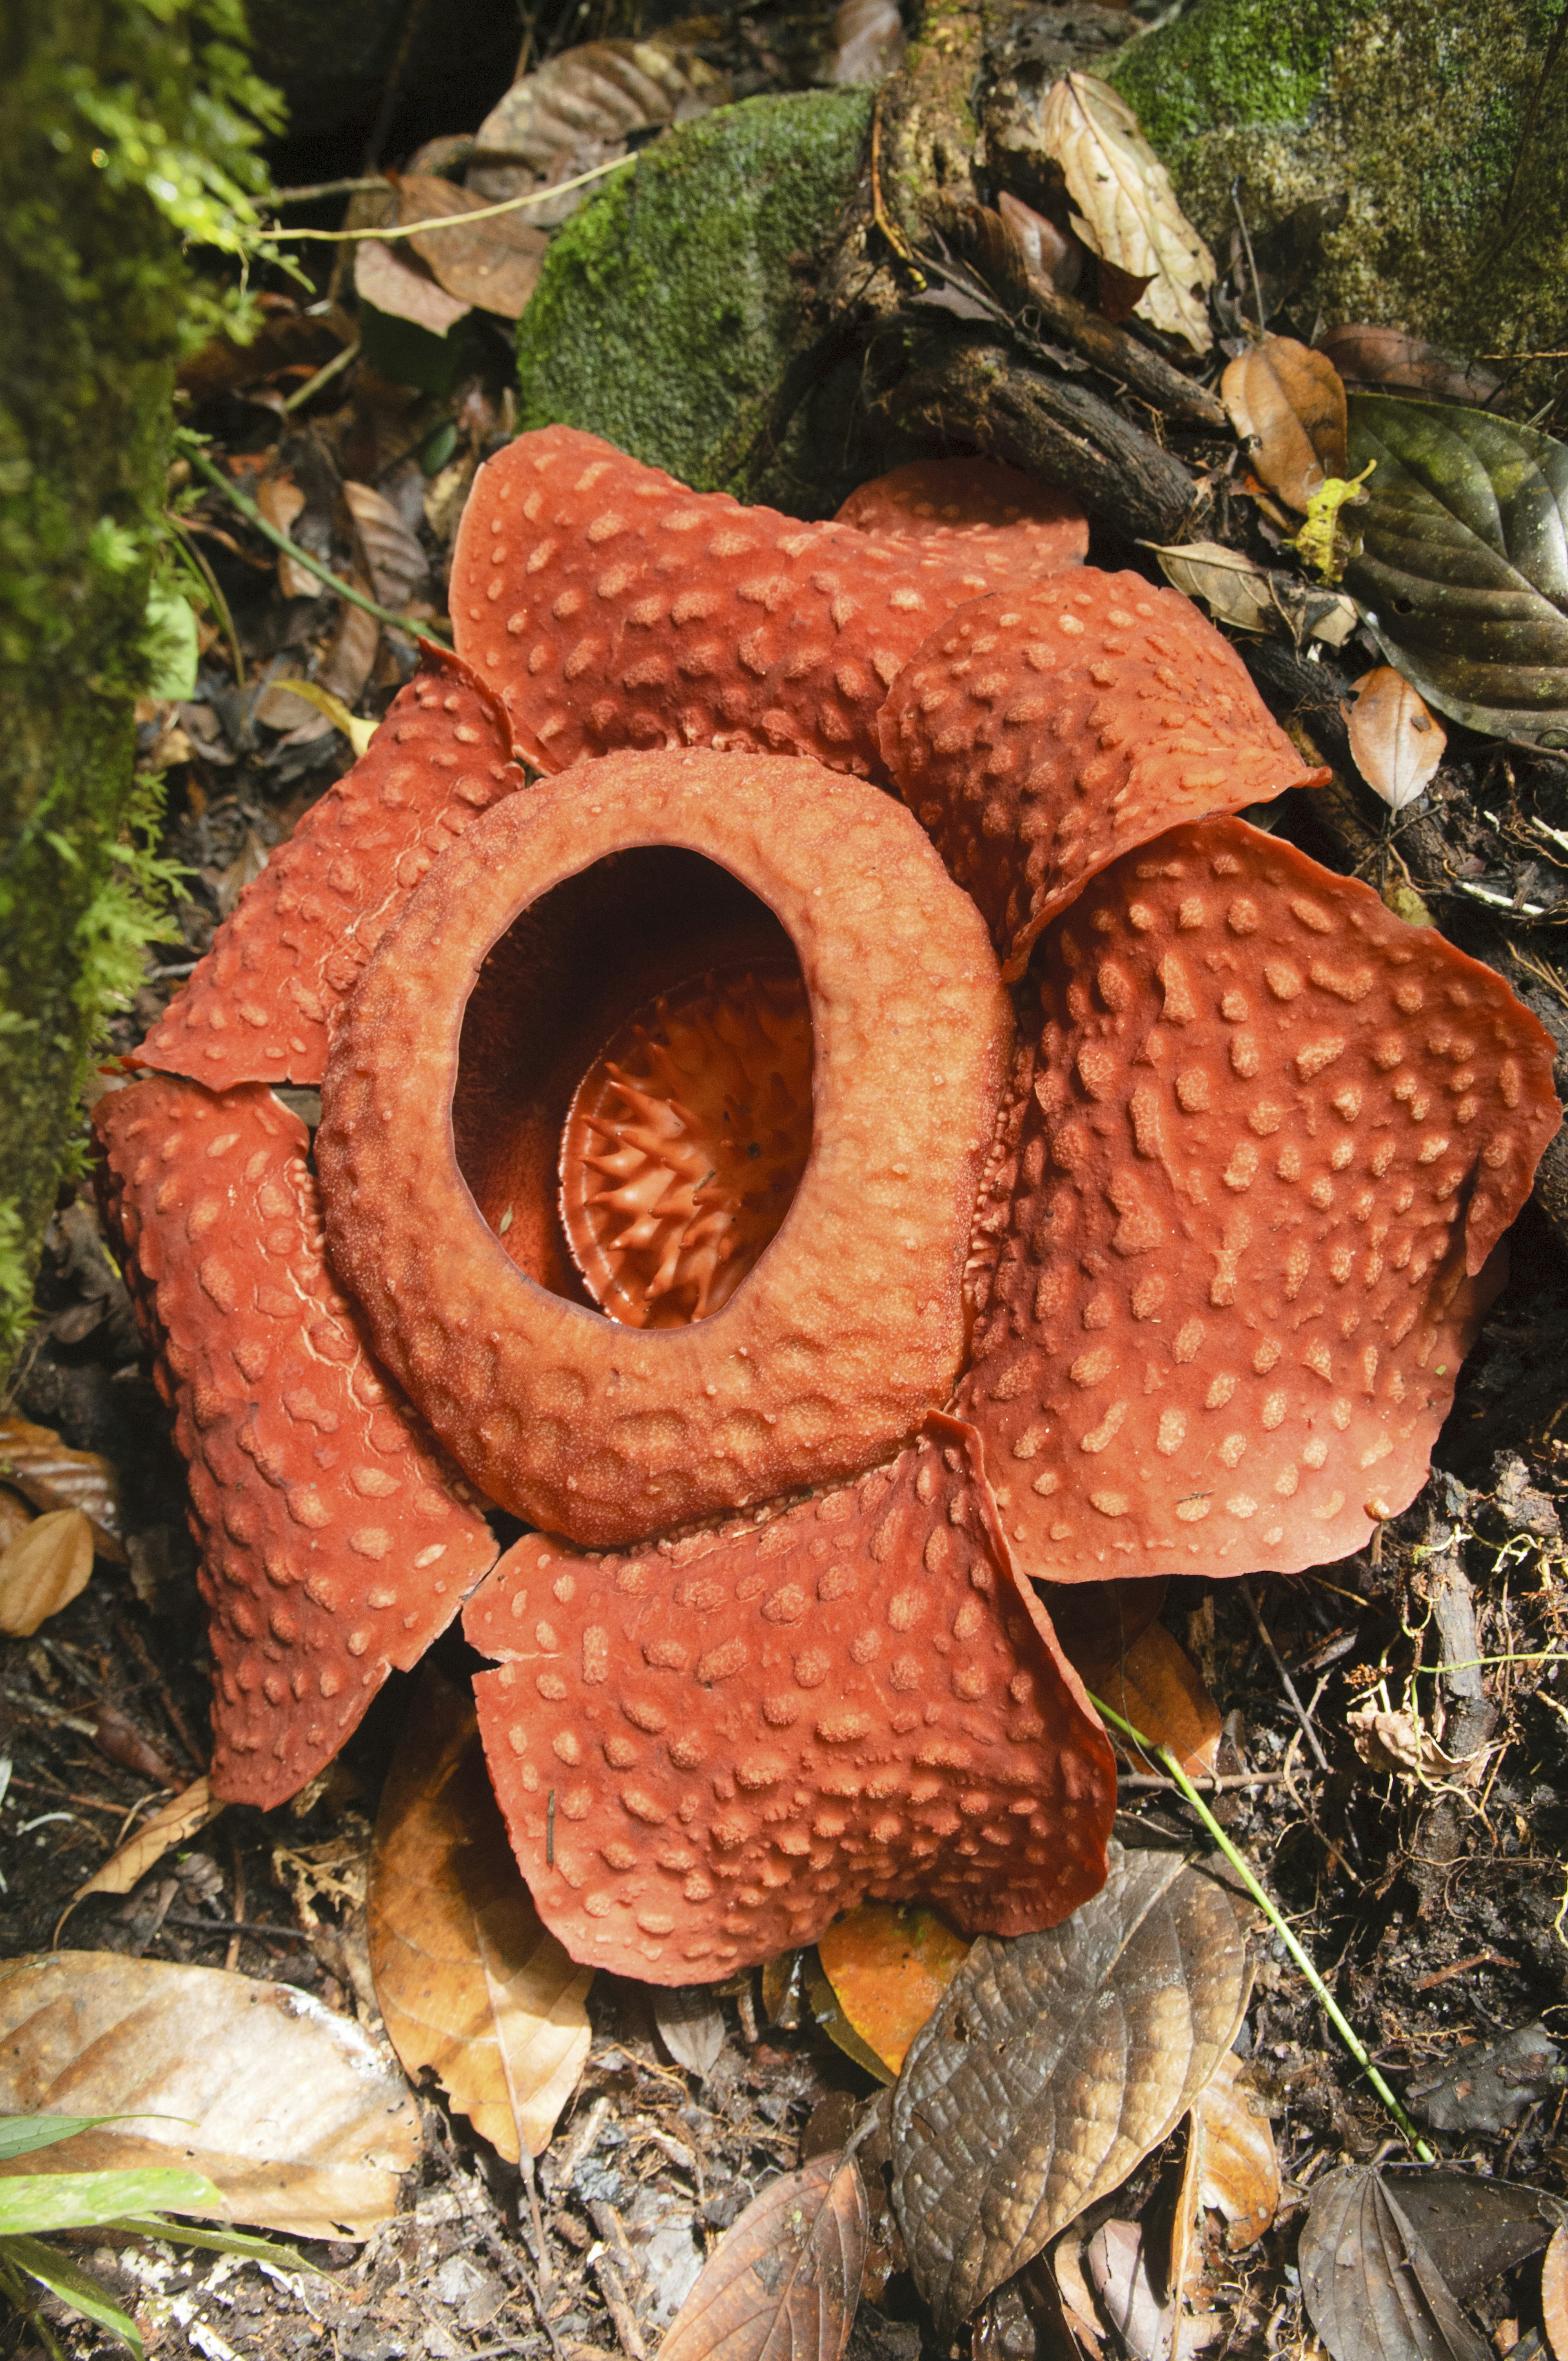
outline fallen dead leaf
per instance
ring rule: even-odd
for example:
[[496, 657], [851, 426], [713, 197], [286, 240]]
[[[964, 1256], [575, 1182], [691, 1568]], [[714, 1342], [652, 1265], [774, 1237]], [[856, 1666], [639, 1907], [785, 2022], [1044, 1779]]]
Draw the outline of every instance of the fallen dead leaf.
[[1346, 475], [1347, 413], [1344, 384], [1328, 357], [1290, 338], [1266, 335], [1228, 363], [1221, 380], [1221, 398], [1237, 434], [1249, 447], [1249, 463], [1265, 487], [1293, 510], [1303, 512], [1327, 479]]
[[840, 1917], [819, 1939], [817, 1952], [823, 1970], [850, 2026], [896, 2075], [913, 2040], [933, 2012], [971, 1947], [932, 1912], [920, 1907], [868, 1903]]
[[1172, 2314], [1153, 2286], [1142, 2224], [1112, 2217], [1100, 2225], [1085, 2249], [1083, 2268], [1101, 2307], [1131, 2361], [1159, 2361], [1170, 2352]]
[[1200, 2204], [1221, 2213], [1226, 2223], [1226, 2245], [1232, 2252], [1242, 2252], [1261, 2238], [1273, 2222], [1281, 2200], [1281, 2179], [1270, 2122], [1259, 2101], [1238, 2081], [1245, 2062], [1230, 2052], [1221, 2059], [1212, 2080], [1194, 2103], [1194, 2125], [1199, 2140], [1198, 2184]]
[[837, 2048], [881, 2083], [891, 2084], [895, 2079], [894, 2072], [851, 2024], [822, 1967], [815, 1946], [802, 1955], [802, 1981], [814, 2019]]
[[432, 2066], [457, 2107], [510, 2162], [542, 2153], [581, 2074], [591, 2039], [585, 2003], [594, 1971], [577, 1967], [540, 1922], [512, 1853], [487, 1775], [472, 1708], [438, 1673], [426, 1668], [383, 1793], [370, 1858], [367, 1909], [371, 1972], [388, 2035], [411, 2077]]
[[421, 543], [398, 509], [370, 486], [350, 480], [344, 484], [344, 496], [353, 516], [359, 544], [369, 573], [372, 593], [379, 604], [396, 612], [403, 609], [415, 589], [429, 579], [429, 560]]
[[34, 1512], [22, 1496], [8, 1487], [0, 1486], [0, 1551], [4, 1550], [16, 1536], [25, 1530], [32, 1521]]
[[[269, 862], [269, 849], [255, 829], [247, 823], [238, 855], [215, 877], [214, 891], [220, 915], [225, 917], [233, 911], [245, 889], [260, 875]], [[257, 701], [256, 711], [261, 718], [270, 719], [265, 709], [269, 691], [264, 690]]]
[[355, 288], [360, 299], [389, 316], [404, 319], [441, 337], [471, 312], [473, 305], [448, 293], [429, 272], [398, 252], [396, 247], [381, 240], [363, 240], [355, 247]]
[[1438, 1736], [1408, 1709], [1389, 1710], [1380, 1707], [1375, 1695], [1347, 1712], [1345, 1719], [1357, 1754], [1375, 1772], [1415, 1781], [1432, 1779], [1472, 1784], [1479, 1776], [1491, 1751], [1484, 1746], [1467, 1758], [1451, 1757], [1442, 1748]]
[[1298, 2252], [1301, 2286], [1309, 2317], [1334, 2361], [1492, 2361], [1488, 2345], [1465, 2317], [1442, 2272], [1376, 2169], [1352, 2166], [1332, 2172], [1316, 2182]]
[[1217, 543], [1201, 541], [1184, 544], [1155, 547], [1154, 553], [1167, 579], [1184, 595], [1204, 602], [1213, 616], [1240, 631], [1269, 632], [1279, 620], [1267, 570], [1242, 554]]
[[[626, 153], [627, 139], [640, 131], [691, 117], [729, 102], [729, 84], [681, 41], [674, 27], [667, 35], [644, 40], [596, 41], [567, 49], [514, 83], [479, 126], [474, 162], [466, 176], [468, 189], [490, 202], [541, 189]], [[576, 209], [586, 192], [576, 189], [528, 209], [530, 222], [542, 230], [556, 225]]]
[[1568, 2361], [1568, 2224], [1556, 2228], [1542, 2261], [1541, 2297], [1543, 2324], [1555, 2361]]
[[894, 2199], [914, 2276], [945, 2337], [1094, 2201], [1115, 2188], [1185, 2114], [1233, 2041], [1251, 1982], [1239, 1898], [1181, 1850], [1127, 1850], [1113, 1841], [1107, 1885], [1055, 1929], [1010, 1940], [980, 1938], [911, 2048], [893, 2096]]
[[702, 2272], [662, 2342], [658, 2361], [773, 2361], [775, 2355], [787, 2355], [790, 2361], [838, 2361], [850, 2333], [861, 2290], [868, 2238], [868, 2208], [859, 2169], [852, 2159], [827, 2154], [768, 2185], [738, 2218]]
[[[293, 524], [306, 507], [306, 495], [289, 475], [281, 473], [265, 475], [257, 488], [255, 498], [261, 514], [276, 531], [291, 536]], [[286, 552], [279, 552], [277, 563], [278, 581], [283, 596], [290, 598], [319, 597], [323, 587], [318, 578]]]
[[0, 1477], [41, 1513], [64, 1508], [81, 1509], [92, 1522], [97, 1553], [115, 1563], [124, 1563], [125, 1552], [117, 1537], [121, 1516], [118, 1477], [112, 1462], [98, 1453], [69, 1449], [56, 1432], [14, 1416], [0, 1418]]
[[1075, 239], [1068, 237], [1052, 222], [1004, 190], [997, 199], [997, 212], [1022, 254], [1026, 273], [1059, 292], [1072, 292], [1081, 274], [1084, 250]]
[[[407, 241], [450, 297], [509, 319], [520, 318], [535, 286], [549, 236], [521, 214], [496, 215], [472, 225], [422, 232]], [[399, 225], [486, 210], [491, 201], [433, 176], [409, 173], [397, 181]]]
[[356, 756], [364, 754], [378, 725], [373, 720], [354, 716], [339, 697], [315, 682], [291, 677], [272, 682], [257, 706], [258, 717], [267, 721], [271, 714], [263, 708], [275, 695], [280, 703], [273, 710], [283, 711], [281, 700], [285, 697], [302, 701], [322, 714], [347, 738]]
[[725, 2019], [710, 1987], [702, 1986], [655, 1987], [652, 1993], [653, 2015], [659, 2033], [674, 2063], [705, 2079], [722, 2054], [726, 2037]]
[[1324, 332], [1316, 341], [1318, 349], [1327, 354], [1346, 383], [1479, 407], [1486, 406], [1501, 390], [1503, 379], [1485, 365], [1442, 350], [1396, 328], [1369, 324], [1346, 324]]
[[[1222, 1718], [1199, 1673], [1173, 1636], [1157, 1621], [1147, 1628], [1118, 1661], [1102, 1664], [1076, 1663], [1088, 1688], [1153, 1743], [1168, 1747], [1190, 1775], [1213, 1772], [1222, 1731]], [[1162, 1768], [1113, 1731], [1113, 1742], [1136, 1768], [1157, 1773]]]
[[93, 1894], [127, 1894], [167, 1852], [213, 1820], [225, 1807], [222, 1801], [213, 1798], [204, 1775], [168, 1801], [75, 1892], [73, 1904]]
[[91, 1577], [94, 1553], [90, 1520], [78, 1509], [54, 1510], [35, 1519], [0, 1550], [0, 1631], [12, 1636], [31, 1636], [40, 1625], [81, 1594]]
[[[380, 624], [358, 606], [345, 600], [341, 603], [338, 620], [317, 674], [320, 685], [351, 709], [363, 695], [376, 661], [380, 640]], [[370, 586], [362, 572], [356, 568], [354, 587], [369, 592]]]
[[[119, 1953], [67, 1952], [0, 1963], [0, 2113], [115, 2115], [135, 2110], [137, 2126], [84, 2132], [51, 2148], [51, 2164], [68, 2172], [182, 2165], [205, 2174], [223, 2195], [222, 2219], [312, 2237], [363, 2237], [397, 2213], [400, 2180], [421, 2153], [417, 2113], [396, 2064], [362, 2029], [299, 1989], [207, 1969], [133, 1959]], [[33, 2159], [20, 2157], [0, 2173], [27, 2169]]]
[[1074, 211], [1072, 227], [1092, 252], [1114, 270], [1148, 282], [1135, 310], [1154, 327], [1180, 337], [1201, 354], [1213, 343], [1204, 296], [1216, 276], [1214, 260], [1206, 244], [1181, 212], [1168, 174], [1145, 137], [1135, 114], [1109, 84], [1091, 75], [1073, 71], [1053, 84], [1041, 114], [1041, 144], [1063, 172]]
[[1365, 781], [1396, 813], [1416, 799], [1431, 783], [1446, 750], [1446, 734], [1417, 690], [1389, 665], [1379, 665], [1353, 683], [1354, 701], [1344, 708], [1353, 756]]

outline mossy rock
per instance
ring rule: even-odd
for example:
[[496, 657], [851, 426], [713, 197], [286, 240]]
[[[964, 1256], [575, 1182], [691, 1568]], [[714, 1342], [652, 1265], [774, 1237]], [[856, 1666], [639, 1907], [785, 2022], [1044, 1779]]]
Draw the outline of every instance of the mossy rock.
[[1463, 352], [1552, 350], [1568, 343], [1568, 71], [1540, 76], [1559, 0], [1199, 0], [1178, 21], [1133, 41], [1110, 67], [1110, 77], [1139, 114], [1196, 224], [1217, 244], [1235, 226], [1234, 182], [1254, 236], [1288, 243], [1293, 226], [1308, 232], [1309, 248], [1290, 297], [1293, 314], [1308, 328], [1320, 309], [1330, 325], [1354, 319], [1398, 326]]
[[804, 514], [829, 511], [838, 501], [809, 451], [823, 442], [808, 307], [814, 259], [826, 252], [861, 171], [872, 100], [869, 91], [849, 90], [749, 100], [674, 130], [573, 218], [554, 240], [519, 331], [520, 422], [527, 429], [560, 422], [585, 428], [700, 489], [722, 489]]

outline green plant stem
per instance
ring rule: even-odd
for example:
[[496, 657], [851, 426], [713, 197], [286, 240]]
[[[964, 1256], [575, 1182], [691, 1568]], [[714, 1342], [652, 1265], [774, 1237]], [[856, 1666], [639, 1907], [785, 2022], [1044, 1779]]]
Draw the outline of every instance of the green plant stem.
[[635, 162], [635, 157], [620, 157], [597, 165], [578, 174], [475, 210], [389, 227], [367, 227], [334, 231], [277, 227], [270, 234], [292, 239], [335, 243], [393, 242], [451, 227], [467, 228], [491, 218], [550, 203], [562, 194], [598, 181]]
[[285, 413], [291, 413], [303, 405], [356, 359], [361, 348], [361, 339], [356, 337], [284, 400]]
[[236, 689], [243, 692], [246, 685], [246, 672], [237, 633], [230, 610], [214, 574], [181, 518], [170, 510], [164, 511], [177, 536], [171, 545], [181, 561], [193, 572], [200, 586], [212, 599], [228, 644], [235, 673]]
[[1118, 1731], [1146, 1756], [1159, 1760], [1188, 1804], [1195, 1810], [1216, 1846], [1242, 1879], [1251, 1897], [1262, 1910], [1306, 1980], [1344, 2046], [1421, 2163], [1437, 2163], [1437, 2155], [1420, 2136], [1407, 2112], [1380, 2072], [1287, 1921], [1212, 1812], [1170, 1749], [1146, 1738], [1091, 1692], [1089, 1700], [1106, 1723]]
[[329, 567], [269, 522], [253, 501], [237, 489], [207, 456], [194, 436], [177, 430], [174, 441], [195, 470], [224, 494], [233, 506], [267, 539], [346, 600], [383, 623], [426, 639], [451, 653], [450, 643], [429, 624], [385, 608], [336, 576]]

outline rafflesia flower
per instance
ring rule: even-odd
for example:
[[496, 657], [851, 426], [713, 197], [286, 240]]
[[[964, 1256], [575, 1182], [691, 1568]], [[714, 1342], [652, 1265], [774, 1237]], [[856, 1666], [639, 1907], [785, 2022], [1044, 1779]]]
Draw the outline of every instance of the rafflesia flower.
[[[480, 472], [455, 555], [455, 660], [431, 653], [360, 761], [268, 865], [99, 1115], [104, 1191], [187, 1458], [215, 1664], [214, 1791], [265, 1805], [285, 1799], [334, 1754], [392, 1667], [410, 1667], [465, 1603], [487, 1759], [540, 1913], [578, 1959], [664, 1982], [709, 1979], [809, 1938], [860, 1898], [929, 1898], [968, 1931], [1048, 1927], [1098, 1888], [1114, 1801], [1113, 1758], [1036, 1585], [1297, 1568], [1346, 1553], [1413, 1498], [1557, 1111], [1548, 1038], [1493, 972], [1233, 814], [1310, 779], [1225, 642], [1175, 592], [1089, 568], [1071, 501], [972, 461], [900, 471], [819, 525], [693, 493], [586, 435], [559, 427], [523, 437]], [[316, 1142], [275, 1093], [320, 1086]], [[498, 1557], [487, 1509], [532, 1528]]]

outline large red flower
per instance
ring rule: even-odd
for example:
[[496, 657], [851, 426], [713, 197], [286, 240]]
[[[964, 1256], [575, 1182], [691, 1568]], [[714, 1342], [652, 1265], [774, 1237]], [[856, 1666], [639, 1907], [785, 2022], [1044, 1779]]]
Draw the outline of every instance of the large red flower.
[[[353, 772], [306, 816], [134, 1061], [156, 1071], [101, 1103], [104, 1188], [187, 1454], [216, 1664], [214, 1792], [275, 1804], [331, 1758], [390, 1668], [411, 1664], [466, 1600], [491, 1775], [540, 1911], [577, 1958], [665, 1982], [715, 1976], [810, 1938], [860, 1897], [931, 1897], [964, 1927], [1014, 1933], [1054, 1924], [1100, 1884], [1115, 1791], [1110, 1752], [1035, 1585], [1298, 1567], [1347, 1552], [1413, 1497], [1557, 1110], [1548, 1038], [1496, 975], [1233, 814], [1310, 778], [1222, 638], [1177, 593], [1089, 569], [1071, 502], [973, 463], [899, 471], [820, 526], [696, 494], [572, 429], [526, 435], [481, 471], [460, 534], [451, 589], [459, 658], [430, 657]], [[313, 1172], [304, 1130], [267, 1085], [322, 1087]], [[487, 1502], [536, 1527], [495, 1564]]]

